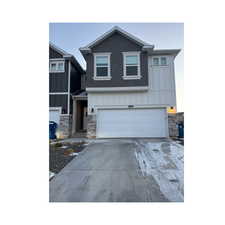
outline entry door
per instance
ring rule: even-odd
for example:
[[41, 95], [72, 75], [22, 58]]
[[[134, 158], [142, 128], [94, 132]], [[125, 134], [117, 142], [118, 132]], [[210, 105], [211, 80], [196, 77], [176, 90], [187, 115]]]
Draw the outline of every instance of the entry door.
[[97, 115], [97, 137], [103, 138], [112, 137], [167, 137], [167, 131], [168, 127], [167, 122], [167, 116], [165, 108], [158, 108], [156, 109], [102, 109], [98, 110]]

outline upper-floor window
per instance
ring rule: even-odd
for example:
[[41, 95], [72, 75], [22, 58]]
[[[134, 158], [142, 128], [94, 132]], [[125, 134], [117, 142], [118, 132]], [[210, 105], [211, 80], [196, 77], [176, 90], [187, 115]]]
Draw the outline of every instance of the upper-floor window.
[[167, 65], [167, 57], [153, 57], [153, 66], [163, 66]]
[[140, 52], [123, 52], [123, 79], [139, 79], [141, 78], [140, 71]]
[[64, 61], [50, 61], [50, 66], [49, 71], [53, 73], [56, 72], [54, 73], [60, 72], [64, 72], [65, 68], [65, 66]]
[[97, 80], [107, 80], [111, 79], [110, 70], [110, 57], [111, 53], [94, 53], [94, 79]]

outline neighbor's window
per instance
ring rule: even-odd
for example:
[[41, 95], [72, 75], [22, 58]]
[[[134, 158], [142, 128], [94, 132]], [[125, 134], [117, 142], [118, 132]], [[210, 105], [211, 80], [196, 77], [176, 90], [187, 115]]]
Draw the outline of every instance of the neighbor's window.
[[64, 72], [64, 61], [53, 61], [55, 62], [50, 62], [50, 72]]
[[156, 66], [163, 66], [167, 65], [167, 57], [153, 57], [153, 65]]
[[123, 78], [127, 79], [132, 78], [140, 78], [140, 58], [139, 53], [137, 53], [125, 52], [124, 54], [123, 52], [124, 58], [124, 74]]
[[104, 53], [106, 54], [96, 54], [95, 57], [95, 74], [94, 78], [101, 79], [110, 78], [110, 54], [108, 54]]

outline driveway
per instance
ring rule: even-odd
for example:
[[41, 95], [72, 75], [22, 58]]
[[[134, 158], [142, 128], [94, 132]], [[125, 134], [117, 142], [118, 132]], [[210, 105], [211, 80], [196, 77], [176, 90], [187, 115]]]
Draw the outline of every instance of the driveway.
[[166, 140], [130, 139], [113, 139], [111, 140], [95, 140], [93, 141], [55, 177], [50, 181], [50, 202], [172, 202], [183, 202], [183, 147], [174, 142]]

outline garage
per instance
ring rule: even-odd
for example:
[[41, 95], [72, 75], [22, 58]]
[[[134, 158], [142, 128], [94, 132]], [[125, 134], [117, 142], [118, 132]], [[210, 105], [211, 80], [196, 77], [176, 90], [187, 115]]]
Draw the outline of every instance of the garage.
[[57, 123], [58, 124], [59, 124], [61, 111], [61, 107], [59, 108], [55, 107], [57, 108], [50, 108], [49, 111], [49, 121], [53, 121]]
[[168, 137], [168, 126], [166, 108], [152, 108], [150, 109], [98, 109], [97, 116], [97, 138], [110, 138], [131, 137]]

